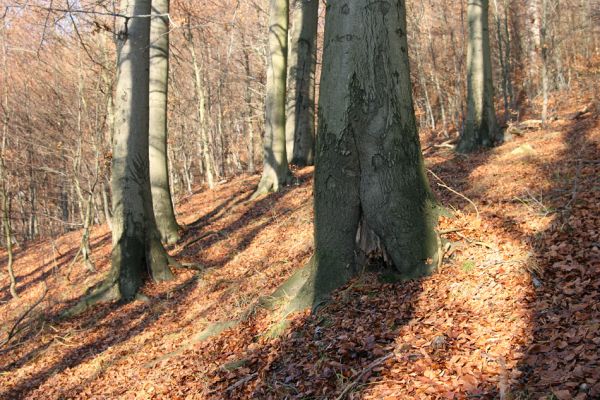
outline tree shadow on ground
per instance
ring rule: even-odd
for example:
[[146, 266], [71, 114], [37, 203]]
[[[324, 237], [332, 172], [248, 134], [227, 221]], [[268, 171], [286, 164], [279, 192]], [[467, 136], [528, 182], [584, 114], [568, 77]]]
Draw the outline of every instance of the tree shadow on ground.
[[[19, 369], [35, 358], [40, 356], [51, 347], [65, 347], [60, 357], [43, 369], [9, 387], [4, 388], [0, 393], [0, 398], [29, 398], [31, 393], [50, 378], [55, 375], [77, 366], [97, 356], [110, 348], [130, 340], [152, 325], [165, 323], [178, 316], [166, 316], [160, 311], [167, 309], [185, 301], [198, 281], [197, 276], [192, 276], [173, 290], [178, 295], [172, 296], [165, 294], [144, 302], [138, 301], [128, 304], [118, 303], [106, 304], [97, 306], [78, 317], [70, 320], [57, 320], [53, 327], [56, 334], [53, 340], [41, 344], [18, 359], [0, 367], [0, 373], [6, 374]], [[84, 342], [80, 344], [73, 344], [68, 337], [71, 331], [77, 332], [72, 338]], [[82, 336], [82, 331], [88, 333]], [[50, 316], [49, 321], [54, 320]]]
[[[78, 245], [60, 254], [54, 259], [49, 260], [37, 268], [26, 274], [16, 276], [17, 284], [17, 292], [22, 293], [34, 286], [47, 280], [53, 274], [71, 264], [74, 257], [79, 253], [79, 241]], [[111, 237], [111, 233], [107, 233], [90, 241], [90, 248], [93, 254], [94, 249], [106, 246], [110, 243]], [[9, 287], [8, 285], [0, 289], [0, 293], [6, 293], [0, 301], [7, 301], [9, 297], [8, 291]], [[80, 268], [79, 260], [71, 268]]]
[[[600, 249], [597, 206], [600, 202], [599, 117], [594, 115], [571, 121], [570, 126], [560, 127], [565, 147], [561, 152], [547, 157], [523, 156], [536, 173], [541, 173], [551, 181], [542, 192], [536, 191], [528, 207], [514, 208], [525, 221], [524, 209], [553, 215], [548, 228], [532, 233], [519, 228], [523, 223], [510, 215], [491, 211], [484, 205], [497, 201], [521, 205], [523, 199], [507, 198], [507, 193], [491, 196], [496, 189], [494, 176], [477, 183], [472, 172], [491, 161], [490, 157], [506, 157], [509, 151], [479, 153], [468, 157], [457, 156], [431, 165], [430, 169], [456, 191], [464, 193], [480, 206], [481, 220], [515, 240], [529, 245], [533, 255], [522, 266], [537, 287], [530, 304], [532, 320], [527, 322], [530, 339], [522, 337], [523, 348], [510, 350], [521, 361], [513, 370], [502, 372], [513, 387], [501, 389], [498, 378], [473, 382], [473, 389], [462, 393], [481, 398], [497, 398], [502, 390], [509, 389], [517, 395], [542, 395], [560, 398], [592, 399], [600, 396], [600, 365], [598, 352], [600, 319]], [[353, 384], [349, 398], [360, 399], [367, 395], [369, 386], [386, 383], [379, 375], [386, 367], [386, 361], [370, 369], [368, 365], [393, 351], [408, 364], [426, 356], [443, 370], [455, 362], [437, 356], [432, 342], [428, 345], [432, 353], [425, 354], [398, 342], [398, 331], [404, 327], [419, 326], [425, 322], [416, 317], [415, 306], [421, 294], [423, 281], [394, 284], [380, 284], [373, 275], [367, 275], [335, 293], [331, 303], [316, 314], [296, 317], [282, 338], [251, 347], [240, 356], [239, 365], [226, 362], [213, 372], [211, 398], [334, 399], [346, 388]], [[443, 204], [457, 205], [457, 209], [471, 211], [472, 206], [467, 200], [443, 187], [436, 190]], [[531, 139], [551, 138], [558, 133], [547, 131]], [[466, 309], [456, 311], [466, 315], [482, 311]], [[528, 138], [522, 138], [515, 145], [528, 144]], [[262, 332], [253, 331], [253, 342]], [[520, 158], [519, 154], [511, 152], [510, 157]], [[381, 298], [402, 299], [387, 302]], [[589, 138], [593, 129], [596, 133], [594, 139]], [[529, 193], [528, 187], [522, 187], [523, 193]], [[533, 188], [542, 182], [532, 182]], [[500, 160], [493, 160], [500, 167]]]
[[[197, 220], [191, 225], [187, 235], [182, 240], [181, 251], [177, 252], [177, 257], [187, 257], [199, 254], [232, 238], [235, 233], [241, 231], [258, 221], [263, 221], [239, 238], [233, 246], [227, 251], [225, 256], [211, 260], [201, 259], [202, 265], [208, 268], [222, 267], [249, 246], [254, 238], [274, 220], [294, 211], [293, 209], [283, 209], [274, 215], [274, 209], [279, 202], [287, 196], [291, 196], [294, 189], [306, 187], [311, 184], [312, 176], [308, 171], [298, 175], [295, 187], [287, 187], [277, 192], [268, 194], [251, 203], [247, 203], [253, 194], [254, 186], [244, 188], [223, 202], [212, 211]], [[215, 231], [201, 233], [207, 225], [220, 226], [219, 221], [226, 218], [231, 210], [243, 204], [252, 204], [249, 208], [235, 220]], [[273, 214], [269, 218], [265, 220], [267, 214]], [[197, 240], [198, 236], [202, 239]]]
[[[559, 398], [591, 399], [600, 397], [600, 335], [600, 246], [598, 205], [600, 201], [600, 117], [597, 110], [585, 116], [572, 119], [562, 136], [566, 148], [551, 162], [537, 164], [539, 168], [552, 180], [552, 188], [539, 194], [539, 212], [552, 213], [552, 220], [545, 230], [532, 234], [516, 233], [531, 245], [533, 253], [530, 263], [530, 268], [536, 288], [535, 297], [531, 305], [531, 344], [523, 350], [525, 354], [519, 368], [522, 374], [517, 388], [530, 396], [555, 396]], [[515, 230], [519, 224], [508, 222]]]
[[[395, 341], [399, 329], [413, 320], [413, 305], [421, 290], [421, 281], [417, 280], [396, 284], [382, 284], [374, 273], [366, 273], [333, 294], [332, 301], [314, 314], [303, 314], [292, 319], [290, 329], [286, 330], [283, 337], [267, 341], [263, 346], [249, 347], [241, 358], [245, 368], [229, 369], [227, 364], [214, 372], [213, 381], [222, 384], [223, 380], [231, 384], [224, 391], [213, 387], [214, 398], [230, 399], [251, 398], [277, 399], [306, 398], [331, 398], [331, 394], [348, 384], [357, 373], [374, 361], [381, 360], [396, 347]], [[414, 348], [404, 347], [406, 358], [421, 357]], [[365, 378], [378, 375], [379, 371], [374, 368]], [[400, 301], [389, 302], [388, 298], [396, 298]], [[265, 332], [254, 332], [261, 336]], [[248, 371], [256, 371], [251, 375]], [[251, 380], [251, 385], [245, 385]]]

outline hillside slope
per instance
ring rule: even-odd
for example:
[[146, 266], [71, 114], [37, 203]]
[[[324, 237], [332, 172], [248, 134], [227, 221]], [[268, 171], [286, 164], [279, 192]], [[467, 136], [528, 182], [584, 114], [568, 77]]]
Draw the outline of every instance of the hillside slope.
[[[452, 243], [441, 271], [424, 280], [399, 283], [385, 282], [385, 275], [367, 273], [336, 293], [331, 304], [312, 316], [307, 313], [294, 316], [280, 336], [274, 339], [265, 334], [273, 325], [271, 313], [252, 307], [306, 262], [312, 253], [312, 169], [297, 171], [297, 182], [280, 193], [249, 201], [259, 177], [242, 177], [184, 199], [178, 206], [178, 220], [187, 227], [182, 240], [168, 251], [178, 259], [202, 263], [205, 272], [178, 271], [174, 282], [146, 285], [143, 292], [149, 299], [128, 304], [109, 304], [96, 307], [75, 318], [60, 320], [56, 316], [82, 296], [87, 288], [99, 282], [109, 268], [110, 234], [106, 227], [95, 228], [92, 239], [93, 257], [99, 272], [90, 275], [80, 263], [68, 266], [77, 249], [80, 232], [32, 245], [16, 254], [19, 300], [9, 300], [8, 278], [2, 273], [0, 313], [2, 341], [21, 316], [41, 298], [41, 302], [24, 318], [10, 342], [0, 347], [0, 398], [140, 398], [242, 399], [335, 398], [342, 394], [352, 399], [525, 398], [594, 399], [600, 395], [600, 104], [590, 96], [556, 104], [557, 116], [547, 127], [522, 130], [522, 135], [495, 149], [464, 158], [445, 148], [425, 145], [431, 184], [441, 202], [454, 212], [454, 217], [441, 220], [440, 228]], [[203, 341], [202, 332], [239, 318], [252, 308], [251, 318]]]

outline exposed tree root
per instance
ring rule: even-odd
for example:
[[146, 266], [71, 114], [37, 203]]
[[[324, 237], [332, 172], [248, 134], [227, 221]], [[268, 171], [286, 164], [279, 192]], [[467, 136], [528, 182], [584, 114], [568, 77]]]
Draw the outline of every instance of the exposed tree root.
[[205, 267], [199, 264], [193, 263], [182, 263], [176, 260], [171, 256], [167, 255], [167, 258], [170, 266], [181, 269], [188, 269], [198, 271], [205, 271]]
[[62, 312], [60, 316], [63, 318], [70, 318], [81, 314], [93, 306], [98, 304], [111, 302], [121, 300], [122, 297], [119, 290], [118, 280], [114, 279], [109, 279], [102, 284], [97, 288], [93, 290], [75, 305]]
[[293, 178], [290, 171], [288, 170], [285, 175], [283, 179], [277, 176], [274, 172], [268, 173], [264, 173], [258, 185], [257, 189], [254, 193], [250, 198], [250, 200], [254, 200], [259, 197], [266, 194], [280, 191], [283, 187], [291, 184]]

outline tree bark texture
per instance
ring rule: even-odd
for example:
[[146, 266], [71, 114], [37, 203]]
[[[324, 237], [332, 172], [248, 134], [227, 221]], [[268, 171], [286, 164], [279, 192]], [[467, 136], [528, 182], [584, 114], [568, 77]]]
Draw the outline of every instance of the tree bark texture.
[[269, 50], [267, 70], [265, 109], [264, 162], [262, 177], [254, 197], [265, 193], [278, 191], [283, 186], [289, 183], [291, 176], [288, 166], [286, 153], [285, 112], [288, 33], [288, 0], [270, 0], [270, 9], [268, 38]]
[[[391, 262], [399, 278], [408, 279], [429, 274], [437, 263], [433, 261], [438, 246], [434, 226], [437, 219], [437, 207], [427, 181], [418, 137], [412, 97], [407, 44], [405, 2], [400, 0], [371, 2], [367, 0], [346, 1], [330, 0], [327, 8], [316, 155], [315, 188], [315, 251], [311, 267], [311, 275], [291, 304], [290, 309], [319, 305], [331, 291], [345, 283], [358, 272], [356, 254], [366, 251], [368, 243], [379, 242], [385, 255]], [[366, 241], [363, 232], [370, 232], [371, 239]]]
[[167, 135], [168, 80], [169, 74], [169, 17], [164, 14], [169, 14], [169, 0], [152, 0], [152, 14], [157, 16], [151, 17], [150, 50], [149, 115], [149, 144], [150, 178], [154, 213], [157, 226], [163, 241], [170, 244], [176, 242], [179, 238], [179, 227], [176, 220], [171, 194], [168, 168]]
[[[148, 274], [156, 280], [164, 280], [172, 276], [168, 266], [166, 253], [161, 243], [154, 218], [149, 175], [149, 137], [148, 133], [149, 119], [149, 50], [150, 18], [136, 17], [125, 20], [119, 31], [117, 77], [115, 97], [115, 129], [113, 143], [112, 176], [113, 231], [112, 268], [107, 282], [108, 286], [117, 282], [120, 298], [132, 299]], [[128, 15], [148, 15], [151, 11], [150, 0], [122, 0], [122, 12]]]
[[303, 167], [314, 163], [315, 127], [315, 84], [316, 62], [316, 46], [319, 0], [292, 0], [291, 13], [292, 19], [290, 25], [288, 48], [288, 64], [286, 110], [286, 153], [290, 163]]
[[483, 147], [489, 147], [494, 144], [498, 130], [495, 113], [490, 48], [488, 14], [489, 5], [488, 0], [468, 0], [467, 14], [469, 31], [467, 55], [467, 115], [464, 128], [457, 147], [458, 152], [468, 153]]

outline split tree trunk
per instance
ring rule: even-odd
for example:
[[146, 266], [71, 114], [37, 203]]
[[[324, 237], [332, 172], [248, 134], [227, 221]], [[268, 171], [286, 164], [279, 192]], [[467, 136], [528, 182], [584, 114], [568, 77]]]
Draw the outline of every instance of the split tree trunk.
[[[356, 255], [367, 251], [378, 243], [380, 255], [390, 260], [399, 278], [408, 279], [426, 275], [435, 268], [438, 242], [434, 227], [437, 217], [437, 207], [426, 177], [417, 131], [412, 96], [407, 47], [405, 1], [399, 0], [378, 2], [330, 0], [327, 8], [316, 155], [315, 188], [315, 251], [305, 283], [287, 307], [289, 311], [317, 305], [327, 299], [330, 292], [344, 284], [358, 272]], [[371, 240], [364, 240], [366, 231]]]
[[179, 238], [179, 226], [176, 220], [171, 194], [168, 167], [167, 139], [168, 133], [167, 122], [169, 59], [169, 0], [152, 0], [152, 14], [157, 15], [151, 18], [150, 49], [149, 129], [150, 143], [149, 148], [150, 170], [150, 177], [153, 207], [157, 226], [163, 241], [170, 244], [175, 243]]
[[292, 0], [291, 12], [292, 18], [290, 26], [288, 46], [288, 58], [286, 112], [286, 151], [288, 162], [301, 167], [314, 164], [315, 123], [315, 84], [316, 62], [316, 46], [319, 0]]
[[288, 167], [286, 149], [285, 119], [286, 79], [287, 71], [288, 17], [288, 0], [270, 0], [270, 11], [268, 36], [269, 50], [267, 73], [265, 108], [264, 163], [262, 177], [257, 189], [253, 197], [270, 192], [276, 192], [291, 181], [291, 174]]
[[[146, 17], [134, 17], [124, 21], [119, 32], [117, 77], [115, 99], [115, 127], [113, 147], [112, 174], [113, 234], [112, 267], [106, 289], [117, 283], [118, 296], [128, 300], [135, 297], [145, 278], [149, 275], [155, 280], [165, 280], [172, 277], [168, 264], [167, 254], [161, 244], [153, 213], [149, 173], [149, 139], [148, 135], [149, 117], [149, 53], [150, 19]], [[150, 0], [122, 0], [122, 12], [128, 16], [147, 15], [151, 13]]]
[[471, 152], [483, 147], [490, 147], [495, 143], [498, 130], [495, 113], [491, 61], [489, 35], [488, 13], [489, 5], [488, 0], [469, 0], [467, 12], [469, 29], [467, 63], [467, 116], [464, 129], [457, 146], [457, 151], [465, 153]]

